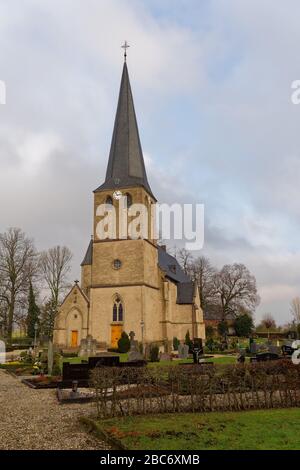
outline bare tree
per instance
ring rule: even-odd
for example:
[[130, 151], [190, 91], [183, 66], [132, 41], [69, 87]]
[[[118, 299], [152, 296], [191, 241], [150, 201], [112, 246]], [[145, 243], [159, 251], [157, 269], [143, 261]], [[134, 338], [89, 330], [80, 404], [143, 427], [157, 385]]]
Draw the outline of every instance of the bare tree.
[[248, 270], [245, 265], [236, 263], [232, 265], [225, 265], [214, 277], [214, 284], [215, 292], [219, 299], [222, 310], [222, 320], [225, 321], [227, 316], [232, 313], [237, 315], [241, 307], [245, 308], [250, 311], [253, 312], [255, 308], [259, 303], [260, 300], [257, 292], [256, 281], [255, 277]]
[[214, 281], [214, 277], [216, 273], [216, 269], [212, 266], [210, 261], [207, 257], [201, 256], [191, 262], [188, 267], [188, 273], [192, 279], [197, 283], [199, 289], [200, 301], [201, 306], [204, 310], [209, 304], [215, 304], [217, 300], [216, 297]]
[[[72, 252], [68, 249], [70, 248], [58, 246], [51, 248], [47, 251], [41, 253], [40, 258], [40, 267], [43, 278], [50, 292], [49, 306], [50, 304], [52, 309], [47, 309], [53, 318], [47, 320], [52, 326], [54, 323], [54, 319], [64, 292], [69, 287], [68, 282], [68, 277], [71, 267]], [[50, 335], [52, 335], [51, 331]]]
[[268, 333], [268, 338], [269, 340], [270, 330], [271, 329], [275, 329], [276, 327], [276, 323], [274, 318], [270, 313], [266, 313], [263, 317], [261, 323], [262, 326], [267, 329]]
[[24, 310], [24, 304], [28, 291], [29, 283], [36, 273], [37, 267], [37, 255], [32, 239], [28, 238], [19, 228], [11, 228], [6, 232], [0, 235], [0, 309], [2, 320], [2, 329], [6, 338], [9, 343], [11, 342], [14, 322], [20, 319]]
[[184, 248], [178, 249], [178, 251], [175, 246], [176, 251], [177, 250], [175, 258], [176, 256], [176, 258], [186, 274], [190, 273], [189, 272], [190, 266], [192, 262], [193, 258], [192, 253], [187, 250]]
[[297, 297], [293, 298], [290, 304], [290, 310], [296, 323], [299, 324], [300, 322], [300, 297]]

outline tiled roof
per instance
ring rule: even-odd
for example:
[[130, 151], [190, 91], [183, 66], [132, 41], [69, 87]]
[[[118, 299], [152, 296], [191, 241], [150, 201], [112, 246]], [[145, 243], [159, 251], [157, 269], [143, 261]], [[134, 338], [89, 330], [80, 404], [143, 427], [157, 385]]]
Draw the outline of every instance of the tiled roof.
[[177, 284], [177, 304], [192, 304], [194, 297], [194, 284], [190, 279], [188, 275], [186, 275], [178, 262], [175, 257], [166, 252], [165, 248], [158, 246], [158, 263], [160, 268], [164, 271], [166, 276]]

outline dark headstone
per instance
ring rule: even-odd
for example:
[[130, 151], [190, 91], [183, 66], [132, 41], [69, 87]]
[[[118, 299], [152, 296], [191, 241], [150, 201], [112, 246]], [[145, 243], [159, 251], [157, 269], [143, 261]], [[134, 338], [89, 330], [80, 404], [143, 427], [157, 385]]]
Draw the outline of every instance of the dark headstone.
[[72, 381], [88, 380], [89, 378], [90, 367], [88, 363], [74, 364], [72, 364], [65, 362], [63, 364], [63, 381]]
[[291, 345], [286, 345], [286, 344], [282, 346], [281, 351], [282, 349], [282, 354], [285, 356], [292, 356], [295, 350]]
[[98, 356], [96, 357], [89, 357], [88, 362], [90, 368], [101, 367], [99, 366], [110, 367], [119, 366], [120, 361], [120, 357], [118, 356]]
[[245, 359], [246, 359], [244, 354], [239, 354], [238, 358], [237, 359], [238, 363], [245, 363]]
[[200, 359], [201, 355], [203, 355], [203, 350], [202, 339], [200, 338], [195, 338], [192, 344], [192, 348], [193, 360], [194, 364], [198, 364]]
[[266, 352], [262, 353], [258, 353], [255, 357], [250, 359], [251, 362], [263, 362], [272, 360], [276, 360], [280, 359], [280, 356], [277, 354], [269, 352]]

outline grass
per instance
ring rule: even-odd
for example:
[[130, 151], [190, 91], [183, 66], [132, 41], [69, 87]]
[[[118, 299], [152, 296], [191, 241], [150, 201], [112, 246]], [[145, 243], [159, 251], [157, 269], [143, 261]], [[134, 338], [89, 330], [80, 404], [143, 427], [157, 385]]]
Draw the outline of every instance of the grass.
[[[182, 363], [193, 363], [193, 359], [179, 359], [181, 360], [166, 361], [152, 362], [154, 363], [149, 362], [148, 365], [150, 367], [155, 367], [172, 365], [176, 365]], [[212, 362], [216, 364], [231, 364], [236, 363], [236, 357], [232, 356], [224, 355], [225, 356], [215, 358], [211, 358], [204, 360], [207, 362]], [[71, 358], [64, 357], [62, 362], [68, 362], [72, 364], [78, 364], [82, 362], [82, 360], [86, 360], [88, 358], [80, 357], [69, 357]], [[128, 359], [128, 354], [126, 353], [124, 354], [119, 354], [120, 358], [120, 362], [126, 362]]]
[[97, 428], [120, 442], [126, 448], [132, 450], [259, 450], [300, 450], [300, 408], [280, 409], [236, 412], [194, 413], [139, 416], [106, 420], [97, 423]]

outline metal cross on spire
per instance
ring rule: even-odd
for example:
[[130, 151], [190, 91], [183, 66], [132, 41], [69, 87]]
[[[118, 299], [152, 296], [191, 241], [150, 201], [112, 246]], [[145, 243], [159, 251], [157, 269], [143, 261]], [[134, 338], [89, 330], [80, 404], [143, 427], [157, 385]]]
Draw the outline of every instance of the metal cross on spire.
[[121, 46], [124, 50], [124, 59], [126, 63], [127, 55], [127, 49], [130, 47], [126, 40], [125, 40], [124, 44]]

